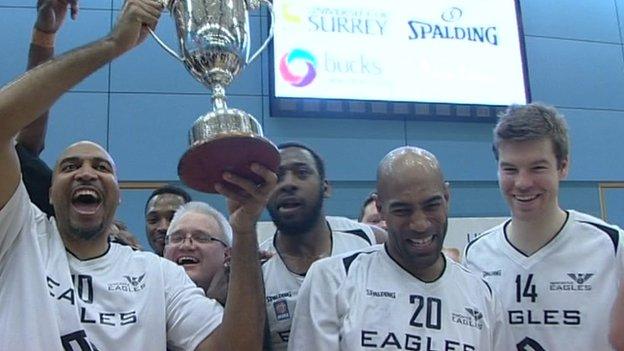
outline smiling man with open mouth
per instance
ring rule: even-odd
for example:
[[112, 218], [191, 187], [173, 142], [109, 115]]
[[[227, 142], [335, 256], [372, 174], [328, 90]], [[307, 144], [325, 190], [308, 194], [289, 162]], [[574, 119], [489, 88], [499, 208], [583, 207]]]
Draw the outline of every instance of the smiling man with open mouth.
[[[232, 230], [227, 220], [222, 214], [207, 204], [195, 200], [181, 206], [174, 215], [165, 240], [164, 257], [183, 267], [193, 282], [205, 291], [208, 296], [217, 299], [221, 304], [225, 304], [227, 284], [220, 285], [216, 280], [223, 279], [227, 282], [226, 264], [232, 240]], [[219, 291], [211, 290], [211, 287]]]
[[623, 234], [621, 229], [592, 216], [573, 210], [564, 210], [559, 203], [559, 184], [567, 176], [569, 169], [569, 137], [565, 119], [555, 108], [538, 103], [510, 106], [500, 117], [494, 130], [493, 151], [498, 164], [499, 189], [511, 212], [511, 219], [487, 231], [469, 244], [465, 255], [467, 267], [482, 275], [501, 299], [514, 340], [505, 349], [530, 350], [611, 350], [608, 339], [609, 317], [624, 264], [622, 253]]
[[381, 161], [378, 169], [376, 206], [388, 228], [388, 239], [384, 246], [363, 249], [318, 261], [311, 266], [301, 287], [288, 347], [296, 351], [406, 349], [417, 350], [474, 350], [489, 351], [506, 350], [507, 336], [500, 305], [486, 284], [442, 253], [442, 245], [446, 234], [450, 194], [439, 164], [434, 155], [423, 149], [407, 146], [390, 151]]

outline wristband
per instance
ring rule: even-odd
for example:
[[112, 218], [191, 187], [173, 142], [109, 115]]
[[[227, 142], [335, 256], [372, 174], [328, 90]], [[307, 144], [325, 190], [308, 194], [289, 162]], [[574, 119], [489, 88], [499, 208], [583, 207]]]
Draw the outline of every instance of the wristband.
[[34, 28], [31, 43], [38, 46], [46, 48], [54, 48], [56, 34], [54, 33], [49, 33], [38, 30], [39, 29]]

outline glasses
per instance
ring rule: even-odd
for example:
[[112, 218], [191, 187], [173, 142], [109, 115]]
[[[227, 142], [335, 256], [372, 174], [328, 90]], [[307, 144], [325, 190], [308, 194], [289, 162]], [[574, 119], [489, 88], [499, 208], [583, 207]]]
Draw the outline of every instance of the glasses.
[[165, 237], [165, 243], [170, 244], [177, 245], [182, 243], [188, 238], [195, 243], [206, 244], [212, 242], [217, 242], [221, 244], [225, 247], [229, 247], [225, 242], [210, 235], [206, 233], [200, 232], [191, 232], [187, 233], [179, 232], [175, 232]]

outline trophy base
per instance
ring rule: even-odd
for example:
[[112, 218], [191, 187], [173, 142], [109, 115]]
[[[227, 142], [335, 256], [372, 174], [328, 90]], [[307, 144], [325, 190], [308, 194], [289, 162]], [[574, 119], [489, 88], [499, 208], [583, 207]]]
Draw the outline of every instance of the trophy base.
[[277, 170], [280, 160], [279, 152], [275, 145], [266, 139], [255, 135], [226, 135], [221, 137], [197, 143], [190, 147], [181, 158], [178, 165], [178, 173], [181, 180], [191, 188], [203, 192], [216, 193], [215, 184], [221, 183], [232, 188], [237, 188], [223, 180], [222, 175], [225, 171], [250, 179], [258, 184], [262, 183], [263, 179], [248, 168], [253, 163], [258, 163], [273, 171]]

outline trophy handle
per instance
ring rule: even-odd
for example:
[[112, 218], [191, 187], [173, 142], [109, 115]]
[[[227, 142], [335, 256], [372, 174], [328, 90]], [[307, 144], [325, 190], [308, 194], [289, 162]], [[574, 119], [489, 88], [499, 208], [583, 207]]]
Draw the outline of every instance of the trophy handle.
[[267, 46], [273, 37], [274, 33], [274, 27], [275, 19], [274, 12], [272, 4], [269, 0], [248, 0], [248, 5], [251, 9], [255, 9], [259, 7], [262, 2], [267, 6], [270, 14], [270, 19], [271, 19], [269, 31], [268, 35], [266, 39], [259, 49], [249, 58], [247, 60], [246, 64], [249, 64], [254, 61]]
[[173, 57], [182, 62], [186, 61], [181, 57], [173, 50], [166, 45], [156, 34], [152, 29], [148, 27], [149, 32], [156, 42], [168, 53]]

